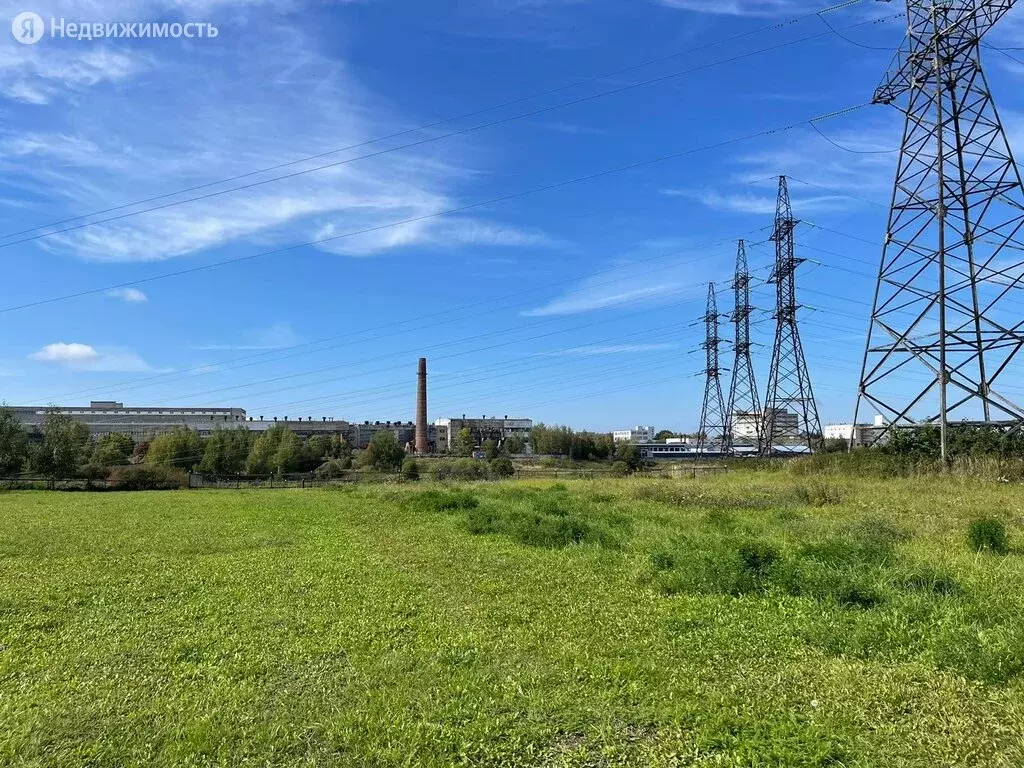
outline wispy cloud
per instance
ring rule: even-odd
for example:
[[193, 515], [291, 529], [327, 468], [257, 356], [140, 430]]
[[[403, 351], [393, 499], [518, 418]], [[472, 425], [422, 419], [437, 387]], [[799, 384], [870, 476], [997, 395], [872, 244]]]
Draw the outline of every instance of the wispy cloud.
[[542, 353], [538, 353], [542, 356], [597, 356], [642, 353], [674, 349], [677, 345], [670, 343], [643, 343], [641, 344], [597, 345], [587, 345]]
[[213, 343], [198, 345], [192, 348], [197, 350], [208, 351], [243, 351], [272, 350], [295, 346], [303, 342], [303, 337], [295, 331], [291, 324], [286, 322], [278, 322], [267, 328], [254, 331], [247, 334], [244, 340], [234, 343]]
[[119, 349], [99, 350], [91, 345], [74, 342], [54, 342], [29, 355], [30, 359], [41, 363], [58, 365], [77, 371], [102, 372], [147, 372], [155, 369], [134, 352]]
[[523, 312], [523, 316], [546, 316], [575, 314], [607, 308], [628, 306], [659, 298], [663, 298], [676, 292], [681, 286], [677, 283], [657, 283], [649, 285], [640, 286], [624, 290], [617, 290], [604, 287], [604, 290], [585, 287], [579, 289], [539, 307]]
[[41, 45], [16, 47], [12, 44], [0, 46], [0, 93], [9, 99], [28, 104], [41, 105], [100, 84], [121, 82], [145, 70], [149, 66], [146, 58], [98, 44], [65, 48]]
[[538, 126], [554, 132], [572, 135], [605, 135], [609, 132], [603, 129], [583, 125], [560, 121], [545, 121], [537, 123]]
[[810, 0], [657, 0], [660, 4], [688, 11], [725, 15], [748, 16], [771, 16], [811, 10], [821, 6]]
[[[254, 169], [288, 163], [281, 171], [245, 176], [250, 188], [142, 213], [149, 205], [115, 211], [134, 216], [52, 235], [37, 242], [47, 250], [105, 263], [165, 260], [240, 241], [267, 248], [379, 227], [404, 219], [432, 216], [465, 203], [459, 190], [474, 171], [464, 166], [467, 146], [456, 141], [416, 151], [401, 151], [273, 181], [275, 177], [353, 158], [379, 148], [334, 152], [408, 125], [364, 89], [338, 60], [321, 54], [303, 29], [285, 23], [248, 28], [227, 11], [259, 4], [253, 0], [211, 0], [186, 2], [143, 0], [144, 8], [172, 14], [199, 10], [224, 13], [223, 23], [236, 25], [213, 44], [193, 44], [188, 57], [163, 55], [163, 48], [145, 49], [152, 60], [140, 61], [96, 43], [60, 48], [76, 59], [52, 72], [22, 51], [9, 46], [0, 56], [0, 94], [17, 87], [40, 105], [73, 94], [72, 79], [86, 87], [116, 80], [118, 88], [93, 88], [87, 101], [73, 111], [41, 106], [51, 116], [49, 132], [10, 128], [0, 139], [2, 169], [42, 199], [63, 201], [65, 210], [55, 218], [83, 215], [129, 198], [161, 197], [171, 189], [205, 185], [213, 179], [250, 174]], [[467, 245], [493, 247], [552, 247], [558, 243], [544, 233], [480, 215], [431, 218], [322, 244], [321, 251], [362, 257], [415, 246], [437, 249]], [[67, 11], [69, 18], [108, 18], [118, 7], [108, 0]], [[151, 98], [154, 82], [203, 82], [203, 88], [165, 88], [158, 99]], [[330, 154], [314, 162], [292, 164], [298, 154]], [[48, 52], [45, 66], [55, 68], [60, 55]], [[204, 196], [227, 190], [226, 185], [204, 188]], [[181, 200], [174, 196], [159, 201], [160, 206]], [[259, 55], [250, 54], [257, 34]], [[236, 58], [246, 63], [236, 70]]]
[[[776, 206], [776, 195], [764, 194], [741, 193], [733, 194], [721, 193], [710, 190], [679, 190], [669, 189], [662, 192], [667, 195], [682, 196], [697, 201], [714, 210], [744, 214], [759, 215], [775, 214]], [[851, 207], [851, 199], [842, 195], [822, 195], [801, 197], [795, 195], [791, 197], [793, 208], [808, 212], [843, 210]]]
[[120, 299], [128, 303], [140, 303], [145, 302], [149, 299], [144, 292], [134, 288], [120, 288], [118, 289], [113, 289], [107, 292], [108, 297]]

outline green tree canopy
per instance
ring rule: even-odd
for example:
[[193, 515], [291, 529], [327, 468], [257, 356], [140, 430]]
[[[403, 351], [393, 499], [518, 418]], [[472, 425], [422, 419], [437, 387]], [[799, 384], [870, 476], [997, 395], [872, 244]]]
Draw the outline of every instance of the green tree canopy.
[[202, 461], [204, 453], [204, 442], [198, 432], [181, 426], [170, 432], [159, 435], [152, 440], [146, 458], [146, 463], [150, 464], [175, 467], [189, 471]]
[[89, 430], [87, 426], [54, 409], [49, 409], [44, 416], [42, 428], [43, 440], [30, 449], [30, 465], [33, 470], [54, 478], [69, 478], [75, 475], [78, 466], [86, 461], [92, 449]]
[[202, 460], [197, 468], [201, 472], [215, 474], [238, 474], [244, 471], [252, 442], [252, 433], [244, 428], [215, 430], [205, 442]]
[[458, 456], [467, 457], [472, 455], [475, 445], [470, 428], [464, 427], [458, 431], [454, 441], [454, 453]]
[[4, 407], [0, 407], [0, 475], [9, 475], [20, 471], [28, 458], [28, 440], [26, 431], [11, 409]]
[[128, 464], [134, 449], [134, 442], [129, 434], [122, 433], [109, 433], [100, 437], [97, 442], [91, 459], [92, 463], [108, 467]]
[[382, 430], [374, 434], [367, 448], [360, 459], [363, 465], [373, 467], [380, 471], [397, 471], [401, 468], [405, 453], [403, 448], [398, 442], [393, 432], [388, 430]]

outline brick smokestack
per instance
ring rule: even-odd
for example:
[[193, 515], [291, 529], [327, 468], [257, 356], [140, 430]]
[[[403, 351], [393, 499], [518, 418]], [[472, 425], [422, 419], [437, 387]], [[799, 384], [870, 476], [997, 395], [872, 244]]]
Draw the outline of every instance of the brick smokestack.
[[415, 429], [415, 449], [418, 454], [428, 454], [427, 397], [427, 381], [426, 358], [420, 358], [418, 365], [418, 382]]

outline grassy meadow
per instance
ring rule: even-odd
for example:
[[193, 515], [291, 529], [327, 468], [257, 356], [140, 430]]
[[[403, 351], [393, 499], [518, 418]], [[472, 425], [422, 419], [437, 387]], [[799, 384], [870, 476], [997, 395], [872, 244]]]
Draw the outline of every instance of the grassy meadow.
[[[102, 493], [0, 493], [0, 766], [364, 765], [369, 766], [1024, 766], [1024, 556], [1024, 488], [1018, 484], [931, 478], [881, 479], [735, 471], [697, 480], [632, 479], [444, 486], [427, 483], [311, 490]], [[1002, 519], [1011, 533], [1009, 553], [975, 552], [967, 543], [968, 525], [979, 514]]]

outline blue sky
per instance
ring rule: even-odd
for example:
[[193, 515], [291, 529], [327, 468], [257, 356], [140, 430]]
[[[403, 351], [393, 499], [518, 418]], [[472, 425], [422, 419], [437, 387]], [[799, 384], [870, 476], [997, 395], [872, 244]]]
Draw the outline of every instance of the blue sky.
[[[821, 0], [499, 0], [303, 2], [283, 0], [24, 1], [2, 4], [9, 20], [25, 9], [71, 21], [204, 21], [218, 25], [214, 40], [54, 40], [23, 46], [6, 33], [0, 47], [0, 159], [0, 255], [4, 260], [3, 309], [328, 238], [325, 242], [210, 269], [1, 313], [0, 398], [16, 405], [112, 398], [131, 404], [213, 404], [245, 407], [251, 415], [384, 420], [412, 419], [416, 357], [430, 358], [431, 416], [506, 414], [605, 430], [641, 423], [682, 430], [696, 427], [702, 392], [700, 326], [707, 281], [730, 279], [737, 237], [746, 237], [752, 267], [768, 265], [777, 173], [787, 173], [800, 226], [802, 333], [823, 423], [849, 420], [898, 145], [899, 115], [892, 107], [868, 107], [818, 125], [836, 147], [803, 121], [868, 102], [902, 36], [899, 3], [863, 2], [826, 16], [844, 40], [814, 16], [717, 45], [712, 43], [819, 10]], [[1014, 147], [1022, 146], [1021, 64], [986, 50], [987, 70]], [[328, 152], [552, 89], [564, 89], [464, 119], [183, 195], [171, 193]], [[255, 182], [256, 186], [30, 240], [41, 226], [161, 195], [159, 201], [61, 225], [59, 229]], [[477, 203], [727, 141], [719, 147], [491, 204]], [[765, 312], [755, 326], [759, 387], [766, 385], [772, 328]], [[1019, 12], [1003, 21], [994, 44], [1024, 45]], [[742, 142], [733, 139], [796, 123], [794, 128]], [[771, 287], [757, 288], [757, 306], [772, 308]], [[443, 134], [502, 119], [498, 125], [443, 138]], [[659, 61], [614, 76], [593, 78], [654, 59]], [[605, 97], [599, 93], [658, 79]]]

